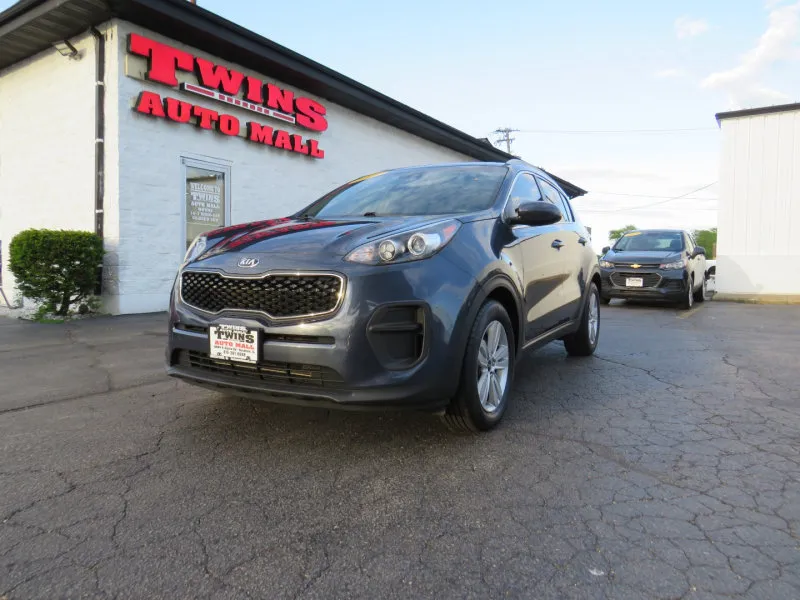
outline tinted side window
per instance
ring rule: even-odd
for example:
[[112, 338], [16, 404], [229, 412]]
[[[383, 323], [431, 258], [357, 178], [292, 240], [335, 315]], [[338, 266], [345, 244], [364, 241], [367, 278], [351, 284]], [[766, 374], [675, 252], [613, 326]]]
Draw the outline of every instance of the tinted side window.
[[546, 200], [550, 202], [559, 208], [562, 214], [562, 221], [569, 221], [571, 218], [569, 211], [564, 202], [564, 200], [558, 190], [546, 181], [541, 179], [538, 179], [542, 192]]
[[575, 214], [570, 202], [566, 195], [562, 193], [561, 195], [562, 201], [569, 216], [568, 219], [572, 221], [576, 220]]
[[541, 194], [535, 180], [531, 175], [523, 173], [516, 180], [510, 193], [508, 202], [505, 213], [506, 218], [510, 218], [516, 215], [517, 209], [521, 204], [543, 200]]

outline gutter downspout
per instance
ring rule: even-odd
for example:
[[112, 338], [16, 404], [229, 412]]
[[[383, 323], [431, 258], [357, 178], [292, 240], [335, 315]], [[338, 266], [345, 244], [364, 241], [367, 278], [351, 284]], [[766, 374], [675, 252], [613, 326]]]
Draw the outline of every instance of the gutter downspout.
[[[95, 84], [96, 92], [95, 115], [95, 190], [94, 194], [95, 214], [95, 233], [102, 239], [104, 235], [104, 195], [105, 173], [105, 148], [104, 144], [105, 124], [105, 37], [93, 26], [90, 30], [96, 41], [96, 69]], [[102, 277], [103, 269], [101, 264], [98, 269], [95, 293], [99, 295], [102, 291]]]

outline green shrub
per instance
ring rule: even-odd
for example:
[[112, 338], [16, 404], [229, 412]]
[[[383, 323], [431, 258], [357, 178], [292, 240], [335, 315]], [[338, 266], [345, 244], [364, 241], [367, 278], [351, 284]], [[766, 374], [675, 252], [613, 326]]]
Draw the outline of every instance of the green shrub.
[[39, 302], [63, 316], [67, 315], [71, 304], [84, 300], [93, 294], [97, 279], [97, 269], [101, 265], [104, 252], [102, 239], [94, 233], [78, 231], [64, 231], [28, 229], [17, 234], [9, 244], [9, 267], [23, 296]]

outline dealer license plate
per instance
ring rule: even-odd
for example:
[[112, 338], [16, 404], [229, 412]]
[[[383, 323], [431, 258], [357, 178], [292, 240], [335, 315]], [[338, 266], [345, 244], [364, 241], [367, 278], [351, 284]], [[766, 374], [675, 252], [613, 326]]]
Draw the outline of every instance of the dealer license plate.
[[210, 357], [212, 358], [253, 364], [258, 362], [260, 342], [259, 330], [237, 325], [222, 324], [209, 327]]
[[626, 286], [629, 287], [643, 287], [643, 278], [626, 278]]

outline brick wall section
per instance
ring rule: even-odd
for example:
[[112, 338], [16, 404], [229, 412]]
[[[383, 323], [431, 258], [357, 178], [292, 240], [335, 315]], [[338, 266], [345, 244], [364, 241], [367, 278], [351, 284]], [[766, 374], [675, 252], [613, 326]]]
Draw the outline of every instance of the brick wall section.
[[81, 60], [70, 60], [51, 49], [0, 72], [0, 238], [3, 248], [2, 281], [10, 301], [16, 296], [13, 278], [8, 268], [8, 247], [14, 234], [29, 227], [94, 231], [94, 133], [95, 79], [94, 37], [82, 36], [71, 40], [81, 54]]

